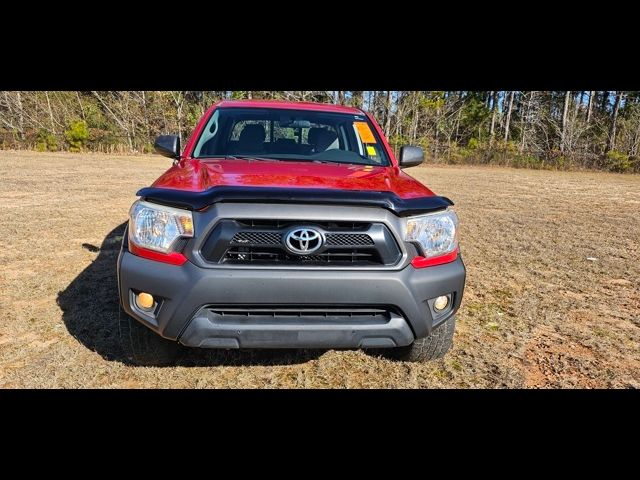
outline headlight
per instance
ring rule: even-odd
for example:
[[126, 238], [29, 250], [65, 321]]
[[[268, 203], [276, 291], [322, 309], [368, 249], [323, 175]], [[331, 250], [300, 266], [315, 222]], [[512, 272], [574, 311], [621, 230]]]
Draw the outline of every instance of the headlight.
[[458, 245], [458, 220], [457, 216], [453, 210], [446, 210], [440, 212], [406, 218], [405, 241], [419, 243], [423, 250], [423, 255], [427, 258], [445, 255], [454, 251]]
[[193, 237], [193, 226], [192, 215], [190, 211], [150, 203], [142, 201], [136, 201], [130, 209], [129, 234], [129, 241], [139, 247], [164, 253], [168, 253], [176, 240], [181, 237]]

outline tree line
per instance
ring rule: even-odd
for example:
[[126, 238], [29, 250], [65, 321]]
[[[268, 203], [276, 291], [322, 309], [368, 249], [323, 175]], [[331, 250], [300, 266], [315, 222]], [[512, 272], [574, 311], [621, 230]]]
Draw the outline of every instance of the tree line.
[[275, 99], [324, 102], [356, 106], [371, 112], [380, 124], [396, 150], [405, 143], [423, 146], [431, 162], [493, 164], [537, 168], [586, 168], [625, 172], [640, 171], [640, 92], [632, 91], [2, 91], [0, 95], [0, 148], [19, 149], [121, 152], [151, 152], [154, 138], [161, 133], [175, 133], [186, 139], [208, 106], [221, 99]]

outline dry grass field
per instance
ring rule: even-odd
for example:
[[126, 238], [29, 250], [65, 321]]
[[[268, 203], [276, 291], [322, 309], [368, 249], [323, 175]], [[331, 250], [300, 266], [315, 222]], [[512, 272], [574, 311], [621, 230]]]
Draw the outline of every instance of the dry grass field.
[[170, 163], [159, 156], [124, 157], [86, 154], [45, 154], [0, 151], [0, 308], [0, 387], [184, 387], [207, 388], [232, 387], [361, 387], [424, 388], [447, 387], [640, 387], [640, 176], [519, 170], [484, 167], [418, 167], [409, 171], [436, 191], [454, 200], [461, 220], [461, 247], [468, 270], [466, 294], [458, 318], [454, 348], [443, 361], [421, 364], [395, 362], [356, 351], [189, 352], [175, 368], [136, 367], [125, 362], [118, 342], [115, 267], [122, 229], [137, 189], [151, 183]]

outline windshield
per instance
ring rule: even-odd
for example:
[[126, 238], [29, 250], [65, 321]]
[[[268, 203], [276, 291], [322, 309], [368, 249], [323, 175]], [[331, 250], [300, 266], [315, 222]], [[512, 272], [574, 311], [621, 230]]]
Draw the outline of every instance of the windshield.
[[230, 157], [301, 161], [315, 161], [383, 166], [389, 165], [388, 158], [375, 129], [365, 115], [320, 112], [316, 111], [261, 108], [220, 108], [215, 110], [204, 129], [193, 152], [193, 158]]

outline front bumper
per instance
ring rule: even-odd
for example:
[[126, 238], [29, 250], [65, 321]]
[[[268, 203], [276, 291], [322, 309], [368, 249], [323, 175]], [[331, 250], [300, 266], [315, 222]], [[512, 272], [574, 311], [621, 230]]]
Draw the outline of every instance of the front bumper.
[[[191, 262], [176, 266], [141, 258], [123, 250], [118, 260], [118, 283], [122, 305], [126, 312], [165, 338], [176, 340], [187, 346], [217, 348], [343, 348], [403, 346], [429, 334], [431, 330], [453, 316], [459, 307], [464, 290], [465, 268], [461, 258], [448, 264], [420, 269], [407, 266], [400, 270], [364, 270], [358, 271], [319, 269], [274, 269], [202, 268]], [[387, 322], [307, 322], [303, 319], [292, 323], [275, 317], [272, 322], [252, 322], [250, 317], [242, 321], [218, 322], [207, 307], [216, 305], [235, 306], [344, 306], [388, 309], [390, 313]], [[153, 316], [138, 310], [133, 301], [135, 292], [144, 291], [162, 299]], [[447, 294], [453, 295], [451, 305], [442, 314], [434, 315], [428, 300]]]

